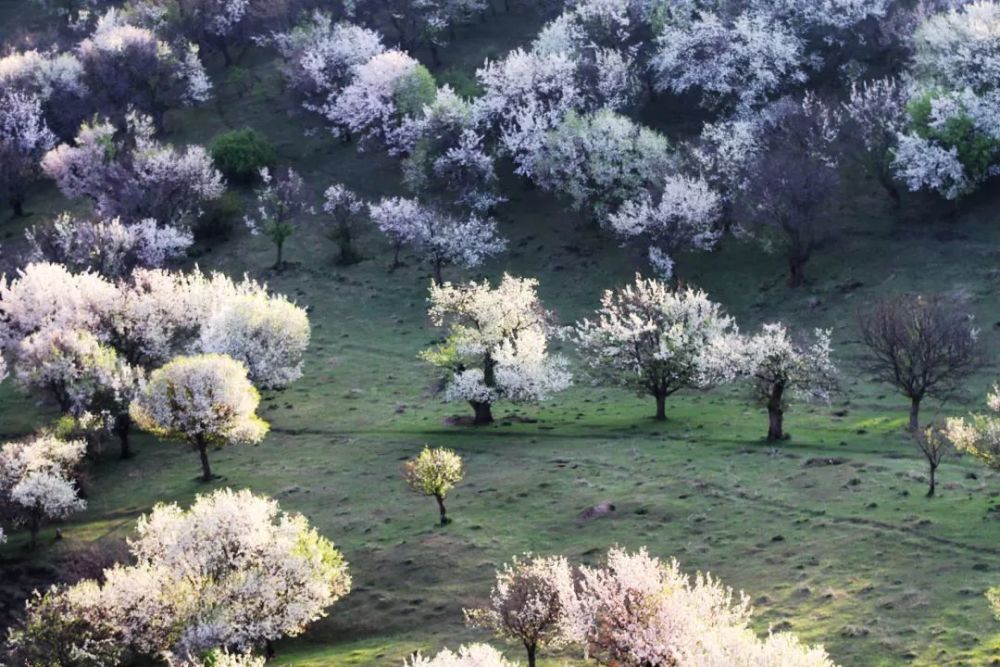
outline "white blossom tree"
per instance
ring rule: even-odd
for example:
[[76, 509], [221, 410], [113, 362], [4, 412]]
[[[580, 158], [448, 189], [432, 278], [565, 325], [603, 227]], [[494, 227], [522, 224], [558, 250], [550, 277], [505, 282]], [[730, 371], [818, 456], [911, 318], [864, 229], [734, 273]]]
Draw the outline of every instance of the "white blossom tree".
[[227, 355], [247, 366], [250, 379], [261, 388], [283, 388], [302, 376], [303, 355], [310, 341], [310, 326], [306, 311], [280, 295], [269, 295], [263, 288], [226, 298], [220, 308], [213, 310], [202, 323], [198, 347], [202, 352]]
[[56, 138], [47, 125], [39, 98], [24, 93], [11, 91], [5, 92], [0, 91], [0, 189], [16, 216], [23, 216], [27, 189], [41, 174], [39, 159], [55, 145]]
[[370, 147], [384, 148], [394, 155], [405, 155], [411, 150], [415, 137], [414, 119], [419, 119], [426, 105], [434, 101], [437, 88], [433, 77], [427, 69], [412, 57], [402, 51], [393, 50], [380, 53], [356, 68], [354, 79], [324, 106], [323, 113], [332, 124], [334, 133], [341, 136], [359, 136], [362, 148]]
[[82, 125], [73, 145], [62, 144], [46, 154], [41, 163], [45, 173], [54, 180], [67, 198], [88, 200], [93, 206], [95, 214], [104, 219], [120, 218], [123, 224], [132, 224], [153, 218], [160, 226], [184, 227], [203, 203], [220, 197], [225, 189], [221, 174], [214, 167], [210, 156], [202, 146], [189, 146], [181, 150], [157, 140], [149, 117], [130, 114], [127, 130], [123, 138], [109, 121]]
[[536, 152], [526, 156], [522, 162], [522, 171], [544, 188], [567, 197], [576, 210], [592, 211], [595, 219], [600, 221], [623, 202], [638, 196], [646, 188], [651, 187], [665, 176], [673, 160], [666, 138], [657, 132], [642, 126], [621, 115], [607, 109], [582, 116], [570, 111], [555, 128], [546, 132]]
[[705, 372], [719, 381], [727, 382], [747, 380], [753, 400], [766, 407], [769, 419], [767, 440], [771, 442], [784, 439], [783, 420], [790, 394], [800, 394], [810, 398], [828, 400], [830, 392], [836, 388], [836, 369], [830, 358], [830, 331], [817, 329], [814, 333], [814, 341], [810, 344], [795, 341], [790, 335], [785, 325], [779, 322], [763, 325], [758, 333], [748, 336], [739, 335], [723, 336], [715, 340], [708, 350]]
[[723, 208], [722, 199], [703, 179], [689, 177], [682, 174], [672, 174], [665, 177], [656, 187], [642, 191], [636, 198], [626, 201], [615, 211], [608, 216], [608, 226], [623, 239], [646, 239], [649, 243], [650, 262], [662, 279], [669, 280], [674, 276], [675, 254], [689, 250], [709, 251], [715, 248], [722, 232], [719, 224]]
[[703, 371], [707, 362], [706, 353], [717, 338], [732, 333], [734, 326], [732, 319], [723, 313], [720, 305], [711, 301], [705, 292], [691, 288], [673, 289], [665, 282], [643, 278], [637, 274], [634, 283], [618, 289], [604, 291], [595, 320], [585, 319], [577, 323], [574, 337], [595, 382], [626, 387], [641, 396], [652, 396], [656, 402], [656, 420], [666, 420], [665, 400], [680, 389], [706, 387], [709, 381]]
[[675, 559], [667, 563], [648, 555], [644, 548], [631, 554], [618, 546], [608, 550], [605, 566], [580, 568], [578, 603], [570, 616], [578, 626], [573, 635], [586, 647], [589, 656], [600, 664], [622, 667], [642, 667], [650, 665], [725, 665], [729, 667], [753, 667], [759, 665], [794, 665], [798, 667], [835, 667], [823, 648], [803, 645], [791, 633], [773, 633], [761, 640], [749, 626], [752, 612], [748, 596], [725, 587], [709, 574], [684, 575]]
[[543, 400], [570, 385], [571, 376], [562, 357], [549, 354], [547, 347], [551, 331], [550, 316], [542, 308], [537, 295], [537, 280], [518, 278], [505, 274], [498, 286], [492, 287], [488, 281], [460, 284], [431, 284], [429, 316], [435, 325], [448, 328], [445, 342], [424, 352], [424, 359], [447, 372], [445, 400], [465, 400], [474, 408], [476, 425], [493, 422], [492, 405], [502, 399], [519, 402]]
[[358, 68], [386, 50], [381, 35], [373, 30], [343, 21], [335, 23], [328, 13], [315, 11], [290, 31], [272, 34], [267, 40], [275, 45], [284, 60], [283, 72], [289, 85], [303, 100], [304, 107], [309, 110], [320, 111], [330, 98], [339, 94], [356, 76]]
[[34, 49], [23, 51], [12, 51], [0, 59], [0, 94], [21, 94], [40, 101], [47, 125], [61, 138], [71, 138], [78, 128], [80, 123], [92, 110], [88, 89], [83, 80], [83, 65], [74, 53], [52, 50], [43, 52]]
[[246, 366], [224, 355], [206, 354], [189, 357], [179, 357], [151, 373], [148, 381], [130, 407], [130, 413], [136, 425], [160, 437], [182, 440], [199, 452], [202, 469], [202, 481], [209, 482], [214, 479], [208, 459], [208, 445], [255, 444], [263, 439], [269, 426], [254, 413], [259, 403], [259, 394], [248, 379]]
[[26, 525], [29, 531], [29, 548], [35, 549], [38, 535], [44, 520], [62, 519], [85, 508], [86, 504], [80, 497], [73, 475], [85, 452], [86, 446], [83, 441], [64, 441], [49, 435], [40, 435], [26, 441], [6, 443], [0, 450], [0, 512], [10, 524], [17, 526]]
[[889, 196], [897, 209], [900, 205], [901, 198], [891, 167], [899, 133], [905, 129], [907, 118], [906, 113], [907, 91], [899, 81], [889, 78], [883, 78], [852, 85], [849, 99], [842, 104], [848, 136], [851, 140], [853, 157], [879, 184]]
[[90, 92], [89, 98], [97, 111], [121, 124], [131, 108], [150, 115], [157, 127], [162, 127], [163, 116], [169, 107], [196, 104], [209, 100], [211, 83], [202, 65], [196, 45], [183, 43], [173, 46], [158, 38], [154, 31], [129, 23], [123, 10], [112, 8], [99, 17], [93, 32], [78, 45], [77, 52], [82, 68], [82, 80]]
[[495, 583], [486, 606], [465, 611], [466, 622], [470, 625], [492, 631], [497, 637], [521, 642], [527, 653], [528, 667], [535, 667], [538, 649], [545, 647], [558, 648], [567, 644], [571, 635], [568, 613], [575, 603], [575, 593], [573, 572], [566, 558], [561, 556], [539, 557], [528, 554], [521, 558], [515, 558], [497, 570]]
[[680, 94], [693, 89], [701, 91], [705, 106], [747, 109], [759, 105], [783, 90], [807, 80], [802, 65], [805, 59], [804, 44], [795, 32], [766, 14], [758, 12], [744, 12], [730, 19], [707, 10], [688, 23], [666, 25], [657, 38], [657, 50], [650, 62], [656, 89]]
[[192, 233], [187, 229], [170, 225], [161, 227], [155, 219], [149, 218], [129, 224], [123, 223], [120, 218], [98, 219], [79, 218], [64, 212], [50, 222], [30, 228], [25, 233], [31, 249], [29, 259], [35, 262], [49, 262], [61, 264], [77, 272], [91, 270], [110, 279], [127, 277], [137, 267], [162, 267], [183, 257], [194, 241]]
[[[160, 504], [137, 522], [136, 536], [128, 542], [135, 565], [117, 565], [105, 570], [100, 583], [87, 579], [68, 587], [56, 588], [29, 604], [26, 623], [12, 634], [20, 649], [34, 655], [40, 664], [51, 664], [55, 655], [86, 655], [87, 648], [107, 657], [107, 662], [66, 663], [93, 666], [115, 664], [127, 657], [154, 658], [181, 667], [258, 666], [263, 663], [248, 654], [263, 646], [266, 655], [273, 654], [270, 643], [282, 637], [300, 635], [310, 623], [324, 616], [327, 608], [350, 591], [351, 581], [347, 564], [332, 542], [318, 534], [301, 515], [283, 512], [274, 500], [247, 492], [224, 489], [199, 497], [187, 511], [174, 504]], [[52, 640], [53, 630], [61, 630], [57, 642]]]
[[956, 199], [974, 190], [997, 171], [1000, 160], [1000, 118], [997, 113], [1000, 94], [1000, 3], [983, 0], [951, 7], [925, 18], [919, 26], [914, 37], [913, 69], [916, 80], [910, 100], [910, 123], [905, 133], [901, 135], [892, 167], [911, 190], [925, 189], [935, 191], [948, 199]]
[[307, 203], [304, 181], [294, 169], [290, 168], [273, 176], [267, 167], [263, 167], [259, 170], [261, 185], [256, 191], [257, 206], [255, 211], [245, 216], [245, 223], [253, 235], [266, 235], [276, 247], [275, 269], [280, 269], [284, 267], [283, 254], [284, 245], [297, 229], [296, 217], [305, 214], [313, 214], [313, 208]]
[[506, 248], [506, 240], [498, 236], [496, 222], [488, 219], [482, 219], [473, 214], [463, 217], [458, 217], [439, 209], [422, 204], [414, 199], [396, 197], [383, 199], [369, 207], [370, 216], [378, 229], [390, 239], [394, 247], [394, 267], [399, 266], [399, 252], [404, 247], [408, 247], [431, 265], [434, 281], [439, 285], [443, 283], [443, 266], [453, 264], [469, 268], [478, 266], [491, 257], [500, 253]]
[[357, 234], [356, 228], [358, 220], [367, 209], [366, 203], [354, 192], [342, 184], [336, 183], [327, 188], [324, 194], [323, 211], [333, 219], [333, 226], [328, 230], [326, 235], [339, 246], [339, 262], [343, 265], [355, 263], [361, 259], [354, 247], [354, 241]]

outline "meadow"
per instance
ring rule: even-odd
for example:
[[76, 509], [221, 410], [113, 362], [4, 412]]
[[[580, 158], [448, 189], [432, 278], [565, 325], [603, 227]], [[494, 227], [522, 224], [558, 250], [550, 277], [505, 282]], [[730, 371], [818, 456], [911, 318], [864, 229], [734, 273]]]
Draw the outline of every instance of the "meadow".
[[[718, 252], [682, 256], [678, 272], [685, 282], [702, 287], [748, 330], [779, 319], [799, 328], [830, 327], [842, 385], [829, 404], [795, 403], [787, 418], [790, 440], [766, 444], [766, 415], [737, 388], [678, 394], [667, 401], [667, 422], [654, 422], [652, 401], [590, 384], [574, 359], [575, 386], [541, 405], [499, 406], [496, 424], [479, 428], [455, 423], [468, 406], [443, 403], [435, 393], [436, 374], [417, 354], [440, 337], [425, 318], [429, 272], [414, 259], [389, 273], [390, 251], [374, 229], [367, 229], [358, 243], [365, 261], [345, 268], [334, 263], [336, 249], [323, 235], [323, 218], [304, 219], [286, 249], [287, 269], [271, 271], [272, 246], [240, 227], [229, 241], [200, 244], [191, 263], [235, 276], [247, 273], [309, 308], [313, 334], [303, 378], [282, 392], [265, 392], [261, 414], [273, 428], [262, 445], [213, 451], [213, 466], [223, 478], [208, 486], [197, 481], [197, 457], [179, 444], [136, 436], [137, 458], [120, 462], [111, 451], [88, 467], [88, 510], [44, 531], [40, 561], [54, 564], [81, 544], [127, 536], [136, 518], [158, 502], [186, 503], [214, 486], [246, 487], [276, 497], [284, 509], [301, 512], [342, 550], [351, 567], [354, 589], [302, 637], [278, 643], [275, 666], [399, 665], [408, 654], [489, 638], [463, 625], [462, 610], [486, 599], [497, 566], [519, 552], [558, 553], [593, 563], [614, 543], [679, 560], [686, 572], [709, 571], [753, 598], [759, 629], [792, 629], [805, 641], [823, 644], [837, 663], [850, 667], [1000, 665], [1000, 631], [982, 592], [1000, 583], [1000, 477], [972, 459], [949, 456], [939, 471], [938, 497], [926, 499], [926, 464], [905, 431], [907, 401], [861, 373], [856, 311], [887, 292], [961, 292], [973, 303], [987, 360], [960, 397], [924, 405], [924, 422], [977, 409], [996, 376], [1000, 347], [1000, 225], [997, 194], [984, 190], [953, 216], [911, 196], [902, 215], [893, 215], [870, 183], [855, 179], [845, 192], [835, 217], [843, 232], [808, 264], [806, 287], [786, 288], [781, 257], [728, 238]], [[402, 192], [397, 162], [332, 138], [287, 95], [271, 53], [250, 51], [237, 81], [216, 63], [217, 100], [202, 108], [170, 113], [169, 141], [206, 143], [225, 129], [252, 126], [274, 142], [282, 163], [296, 166], [316, 195], [337, 180], [371, 198]], [[498, 218], [511, 246], [507, 253], [473, 274], [447, 268], [445, 278], [529, 276], [539, 278], [541, 299], [563, 325], [591, 313], [604, 289], [627, 282], [642, 265], [637, 255], [550, 196], [508, 177]], [[513, 13], [465, 30], [434, 73], [443, 81], [466, 82], [486, 54], [501, 54], [537, 32], [537, 18]], [[449, 498], [453, 524], [437, 527], [434, 501], [409, 493], [400, 476], [401, 463], [427, 444], [452, 448], [465, 458], [466, 477]], [[10, 382], [0, 385], [0, 433], [7, 440], [27, 434], [52, 415], [20, 394]], [[42, 184], [28, 200], [32, 218], [0, 222], [5, 267], [17, 255], [24, 225], [70, 206], [51, 184]], [[0, 550], [5, 568], [24, 567], [23, 536], [16, 533]], [[580, 513], [606, 500], [615, 506], [606, 516], [583, 520]], [[543, 653], [542, 665], [575, 664], [567, 657]], [[0, 2], [4, 22], [20, 2]], [[663, 125], [650, 110], [643, 120]], [[556, 345], [573, 360], [571, 346]]]

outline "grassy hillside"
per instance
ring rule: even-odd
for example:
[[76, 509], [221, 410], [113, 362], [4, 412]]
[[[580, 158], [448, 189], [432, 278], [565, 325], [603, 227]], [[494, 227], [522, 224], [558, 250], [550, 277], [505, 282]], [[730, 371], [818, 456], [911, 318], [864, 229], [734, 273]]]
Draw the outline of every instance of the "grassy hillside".
[[[310, 308], [314, 334], [303, 378], [286, 391], [265, 394], [262, 413], [273, 430], [261, 446], [213, 452], [213, 466], [224, 478], [213, 486], [247, 487], [276, 497], [285, 509], [300, 511], [340, 547], [351, 564], [355, 590], [301, 638], [279, 644], [277, 666], [398, 665], [412, 652], [488, 638], [462, 626], [462, 609], [487, 597], [495, 566], [519, 552], [558, 553], [593, 563], [609, 545], [648, 546], [653, 554], [677, 557], [687, 571], [708, 570], [753, 596], [760, 628], [791, 629], [810, 642], [822, 642], [842, 666], [1000, 664], [1000, 631], [981, 593], [1000, 579], [1000, 478], [969, 459], [949, 458], [939, 472], [939, 498], [925, 499], [925, 462], [903, 433], [907, 401], [860, 375], [855, 311], [880, 295], [898, 291], [958, 291], [972, 298], [990, 361], [969, 384], [969, 394], [944, 406], [927, 404], [925, 420], [980, 407], [985, 390], [998, 376], [1000, 303], [997, 293], [1000, 220], [995, 197], [970, 202], [956, 220], [895, 223], [862, 183], [848, 190], [837, 216], [845, 232], [808, 266], [809, 285], [793, 292], [784, 286], [782, 259], [728, 239], [720, 252], [681, 258], [683, 278], [704, 288], [748, 329], [777, 318], [799, 327], [831, 327], [844, 386], [830, 405], [795, 405], [786, 422], [793, 438], [775, 448], [763, 443], [767, 417], [734, 388], [670, 398], [667, 423], [652, 421], [653, 401], [579, 383], [544, 406], [501, 407], [494, 427], [451, 426], [449, 417], [469, 411], [465, 405], [444, 405], [433, 393], [434, 373], [416, 355], [437, 337], [424, 317], [428, 271], [414, 262], [389, 275], [389, 252], [374, 232], [360, 241], [366, 262], [338, 268], [320, 220], [306, 220], [285, 251], [293, 266], [278, 274], [268, 271], [274, 248], [240, 229], [231, 241], [199, 247], [198, 265], [236, 275], [247, 272]], [[510, 181], [500, 217], [511, 251], [476, 275], [498, 278], [503, 272], [539, 277], [543, 302], [568, 324], [594, 308], [602, 289], [626, 282], [640, 266], [630, 252], [549, 197]], [[283, 160], [301, 171], [317, 194], [337, 179], [373, 198], [401, 191], [395, 162], [333, 141], [306, 115], [285, 94], [275, 64], [263, 53], [249, 54], [253, 88], [240, 97], [218, 71], [219, 103], [171, 117], [172, 140], [206, 142], [226, 128], [252, 125], [274, 141]], [[89, 509], [62, 528], [65, 540], [47, 547], [42, 559], [53, 559], [87, 541], [128, 534], [136, 517], [160, 500], [186, 503], [212, 485], [199, 484], [197, 456], [180, 446], [141, 436], [136, 459], [122, 463], [110, 456], [91, 465]], [[439, 529], [433, 501], [409, 494], [400, 477], [400, 463], [426, 444], [454, 447], [466, 460], [467, 477], [448, 504], [455, 523]], [[534, 18], [507, 15], [478, 28], [444, 55], [446, 76], [460, 82], [487, 53], [500, 53], [535, 34]], [[26, 433], [50, 415], [16, 393], [9, 382], [0, 387], [0, 433], [9, 438]], [[28, 203], [38, 218], [67, 205], [46, 185]], [[6, 264], [12, 261], [24, 221], [0, 222]], [[602, 500], [615, 503], [613, 515], [584, 523], [578, 513]], [[23, 535], [14, 535], [0, 553], [10, 563], [22, 558]], [[550, 665], [567, 664], [563, 656], [546, 656]], [[507, 655], [524, 660], [516, 646]]]

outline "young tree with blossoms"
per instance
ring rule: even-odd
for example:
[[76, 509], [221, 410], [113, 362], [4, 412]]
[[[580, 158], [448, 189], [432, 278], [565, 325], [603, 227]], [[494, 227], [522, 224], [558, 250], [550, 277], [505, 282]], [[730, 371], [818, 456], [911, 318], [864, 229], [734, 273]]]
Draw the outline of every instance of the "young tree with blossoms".
[[763, 325], [758, 333], [748, 336], [736, 335], [717, 338], [710, 348], [705, 372], [716, 381], [729, 382], [740, 380], [748, 381], [752, 398], [767, 408], [769, 422], [767, 441], [772, 442], [784, 439], [783, 420], [790, 394], [800, 394], [817, 399], [828, 399], [830, 392], [836, 388], [836, 369], [830, 358], [830, 331], [817, 329], [811, 344], [796, 341], [790, 335], [785, 325], [779, 322]]
[[979, 357], [977, 346], [978, 333], [971, 314], [963, 304], [945, 296], [896, 295], [882, 299], [866, 310], [860, 312], [858, 318], [862, 341], [868, 351], [863, 361], [865, 369], [881, 382], [891, 385], [910, 400], [908, 429], [915, 433], [919, 427], [919, 412], [922, 401], [927, 396], [946, 398], [959, 388], [966, 378], [975, 370]]
[[543, 309], [537, 295], [538, 280], [513, 277], [505, 273], [500, 283], [494, 288], [487, 280], [456, 285], [449, 283], [431, 285], [429, 315], [434, 325], [447, 328], [448, 333], [444, 343], [423, 352], [423, 359], [447, 372], [445, 400], [466, 400], [473, 408], [477, 425], [493, 422], [492, 405], [503, 399], [515, 402], [539, 401], [569, 386], [572, 378], [562, 357], [550, 354], [547, 348], [552, 328], [550, 315]]
[[174, 46], [162, 40], [151, 30], [129, 23], [126, 13], [119, 9], [112, 8], [98, 18], [93, 32], [78, 45], [77, 50], [82, 68], [82, 81], [90, 92], [89, 97], [98, 113], [121, 125], [132, 108], [151, 117], [156, 127], [162, 128], [164, 113], [171, 107], [205, 102], [210, 98], [211, 83], [203, 67], [195, 45], [181, 43]]
[[40, 176], [39, 159], [55, 145], [56, 138], [45, 121], [40, 99], [25, 93], [0, 90], [0, 189], [16, 216], [24, 216], [24, 204], [27, 194], [27, 188]]
[[665, 403], [667, 398], [681, 389], [706, 387], [710, 380], [703, 371], [707, 363], [707, 353], [718, 338], [731, 334], [734, 329], [733, 319], [724, 314], [720, 305], [710, 300], [705, 292], [691, 288], [675, 289], [663, 281], [643, 278], [637, 274], [634, 283], [618, 289], [604, 291], [595, 319], [583, 319], [576, 324], [574, 338], [595, 382], [624, 387], [642, 396], [652, 396], [656, 402], [656, 420], [666, 420]]
[[[172, 664], [205, 667], [214, 664], [203, 657], [213, 651], [224, 665], [259, 665], [259, 661], [224, 662], [227, 651], [245, 655], [263, 646], [266, 655], [274, 654], [270, 644], [283, 637], [299, 635], [351, 589], [348, 565], [333, 543], [319, 534], [302, 515], [283, 512], [274, 500], [248, 492], [223, 489], [198, 497], [189, 509], [162, 503], [138, 520], [135, 537], [128, 542], [135, 565], [117, 565], [104, 571], [101, 582], [87, 579], [62, 589], [54, 589], [28, 606], [27, 622], [13, 633], [19, 648], [32, 651], [43, 664], [52, 664], [53, 651], [74, 648], [79, 655], [87, 646], [102, 647], [104, 637], [112, 636], [119, 656], [157, 658]], [[47, 614], [58, 624], [87, 630], [79, 634], [65, 636], [61, 646], [52, 647], [38, 621], [46, 607], [56, 608]]]
[[444, 526], [451, 522], [447, 515], [444, 500], [452, 488], [461, 481], [464, 475], [462, 458], [451, 449], [425, 447], [420, 454], [404, 464], [404, 478], [411, 490], [422, 495], [434, 497], [438, 505], [440, 517], [440, 525]]
[[934, 426], [930, 426], [920, 431], [914, 432], [912, 436], [916, 445], [928, 464], [928, 491], [926, 495], [929, 498], [934, 497], [937, 485], [936, 472], [943, 459], [950, 449], [949, 444], [948, 431]]
[[507, 241], [497, 235], [496, 221], [481, 218], [473, 214], [463, 217], [458, 217], [437, 208], [425, 205], [414, 199], [396, 197], [383, 199], [369, 207], [370, 216], [378, 229], [392, 241], [395, 251], [393, 268], [399, 266], [399, 253], [403, 247], [409, 247], [431, 265], [433, 278], [436, 284], [443, 285], [443, 269], [445, 265], [455, 264], [468, 268], [474, 268], [506, 248]]
[[296, 171], [290, 168], [273, 177], [268, 168], [260, 168], [261, 185], [256, 191], [257, 207], [255, 212], [247, 215], [245, 219], [246, 225], [254, 235], [265, 235], [274, 243], [277, 253], [274, 266], [276, 270], [283, 268], [283, 246], [296, 230], [296, 216], [312, 212], [312, 207], [307, 204], [304, 181]]
[[[223, 179], [206, 150], [200, 146], [187, 146], [182, 150], [157, 140], [150, 117], [129, 114], [125, 134], [120, 133], [110, 122], [102, 121], [82, 125], [73, 144], [62, 144], [47, 153], [42, 161], [42, 168], [57, 184], [66, 198], [89, 200], [97, 216], [106, 220], [118, 218], [122, 224], [131, 225], [153, 218], [161, 227], [186, 228], [202, 204], [222, 196], [225, 189]], [[170, 238], [175, 239], [183, 232], [175, 232]]]
[[509, 661], [497, 650], [485, 644], [462, 645], [456, 653], [446, 648], [431, 658], [418, 653], [404, 662], [404, 667], [518, 667], [517, 663]]
[[529, 554], [522, 558], [515, 558], [496, 571], [496, 582], [491, 592], [489, 603], [483, 607], [464, 611], [467, 624], [492, 631], [497, 637], [521, 642], [527, 653], [528, 667], [535, 667], [538, 649], [544, 647], [558, 648], [568, 643], [569, 635], [567, 614], [574, 604], [575, 593], [573, 572], [566, 558], [560, 556], [534, 557]]
[[665, 177], [656, 187], [642, 191], [636, 198], [626, 201], [615, 211], [608, 216], [608, 227], [625, 239], [646, 239], [649, 243], [650, 264], [663, 280], [669, 280], [675, 276], [675, 257], [678, 252], [693, 250], [707, 251], [715, 248], [722, 232], [719, 224], [723, 209], [722, 199], [703, 179], [689, 177], [682, 174], [672, 174]]
[[38, 535], [44, 521], [64, 518], [85, 508], [86, 502], [80, 498], [76, 482], [72, 476], [83, 457], [87, 446], [82, 440], [64, 441], [50, 435], [40, 435], [26, 441], [6, 443], [0, 450], [0, 512], [6, 520], [15, 526], [26, 525], [29, 531], [29, 548], [35, 550], [37, 543]]
[[794, 665], [798, 667], [835, 667], [823, 648], [804, 645], [789, 633], [771, 633], [762, 641], [749, 626], [752, 612], [748, 596], [725, 587], [709, 574], [684, 575], [675, 559], [667, 563], [649, 555], [644, 548], [631, 554], [618, 546], [608, 550], [605, 566], [579, 568], [578, 601], [568, 617], [576, 624], [572, 634], [598, 664], [620, 667], [647, 667], [651, 665], [724, 665], [728, 667], [753, 667], [757, 665]]
[[179, 357], [151, 373], [148, 381], [131, 405], [129, 413], [137, 426], [158, 436], [186, 442], [200, 454], [203, 483], [214, 480], [208, 458], [208, 447], [238, 444], [254, 444], [262, 441], [269, 427], [255, 412], [259, 403], [259, 394], [248, 379], [246, 366], [225, 355], [206, 354], [190, 357]]
[[339, 251], [339, 264], [346, 265], [356, 263], [361, 259], [354, 247], [354, 241], [356, 234], [355, 228], [358, 220], [367, 208], [366, 203], [356, 194], [342, 184], [336, 183], [327, 188], [324, 194], [323, 211], [333, 219], [333, 226], [327, 233], [327, 237], [337, 244]]

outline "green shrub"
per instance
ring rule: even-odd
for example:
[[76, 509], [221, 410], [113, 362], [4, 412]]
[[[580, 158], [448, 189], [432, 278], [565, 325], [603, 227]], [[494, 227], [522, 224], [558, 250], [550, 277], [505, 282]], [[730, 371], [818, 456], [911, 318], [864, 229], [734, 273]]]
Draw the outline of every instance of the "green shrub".
[[407, 115], [417, 115], [423, 110], [424, 106], [431, 104], [435, 99], [437, 92], [436, 80], [426, 67], [421, 64], [417, 64], [410, 73], [400, 79], [396, 84], [394, 92], [394, 101], [400, 113]]
[[251, 182], [256, 178], [260, 168], [273, 165], [277, 159], [273, 146], [256, 129], [244, 128], [226, 132], [217, 136], [211, 146], [210, 151], [217, 168], [231, 180], [247, 183]]
[[1000, 153], [1000, 142], [976, 128], [972, 118], [964, 108], [937, 126], [931, 125], [933, 102], [936, 98], [942, 95], [941, 91], [931, 90], [910, 102], [908, 109], [913, 130], [921, 137], [937, 141], [946, 148], [955, 148], [960, 162], [968, 174], [974, 178], [985, 177]]
[[210, 240], [223, 240], [229, 237], [232, 233], [243, 213], [244, 208], [239, 196], [227, 190], [221, 197], [206, 204], [201, 215], [193, 226], [192, 231], [197, 241]]

